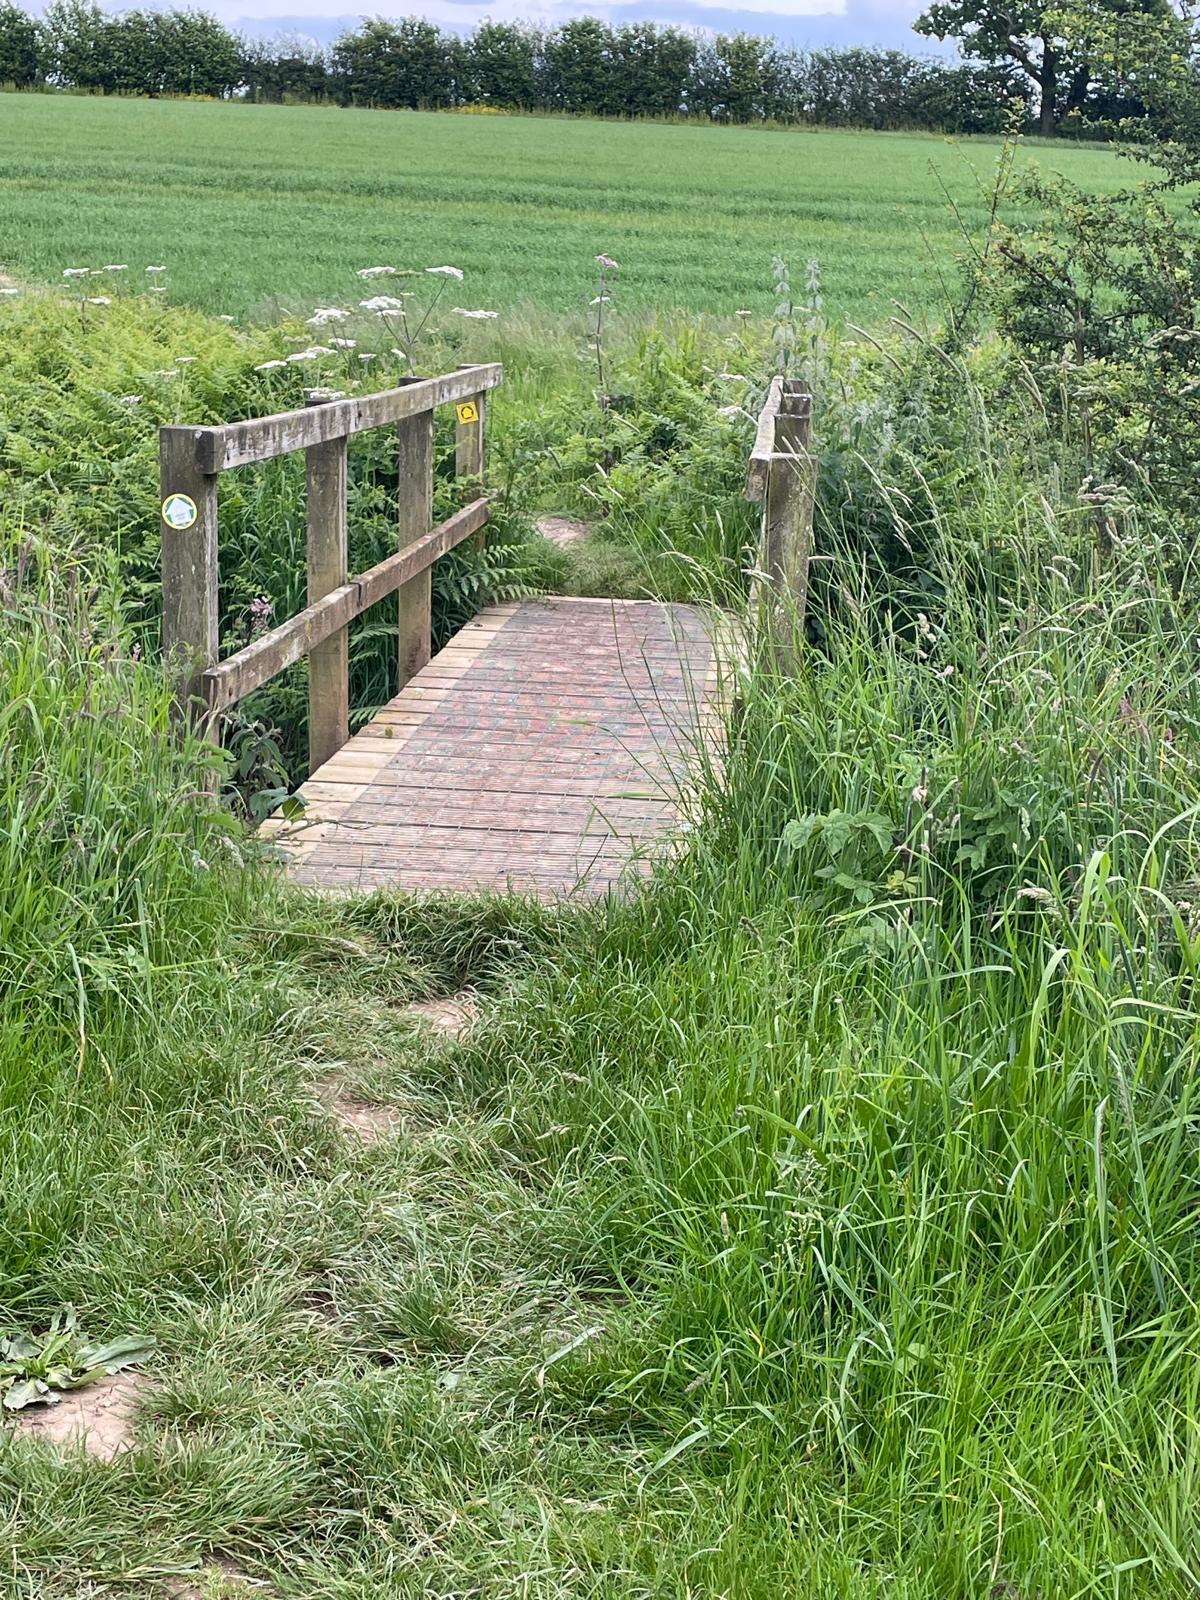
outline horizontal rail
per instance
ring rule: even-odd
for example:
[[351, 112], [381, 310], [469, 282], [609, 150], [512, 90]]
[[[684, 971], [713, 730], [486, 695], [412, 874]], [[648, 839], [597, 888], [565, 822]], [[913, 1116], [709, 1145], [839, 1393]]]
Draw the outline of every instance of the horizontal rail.
[[[203, 694], [212, 713], [224, 710], [300, 659], [377, 602], [395, 591], [482, 527], [489, 517], [489, 501], [483, 496], [467, 505], [427, 534], [349, 582], [333, 590], [301, 612], [202, 674]], [[477, 383], [478, 368], [470, 376]]]
[[765, 498], [771, 462], [775, 453], [775, 427], [783, 396], [783, 377], [777, 376], [772, 379], [766, 400], [758, 416], [755, 443], [749, 459], [745, 492], [745, 499], [759, 503]]
[[214, 474], [392, 423], [452, 401], [465, 400], [497, 385], [502, 379], [502, 365], [492, 363], [463, 367], [456, 372], [359, 397], [319, 404], [272, 416], [207, 427], [166, 427], [160, 431], [173, 444], [190, 455], [200, 473]]

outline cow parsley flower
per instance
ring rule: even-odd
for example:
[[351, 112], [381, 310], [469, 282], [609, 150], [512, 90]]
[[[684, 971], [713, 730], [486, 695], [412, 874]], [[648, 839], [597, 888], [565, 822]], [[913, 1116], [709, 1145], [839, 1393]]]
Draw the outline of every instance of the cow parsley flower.
[[85, 267], [81, 268], [72, 268], [63, 270], [62, 275], [65, 278], [83, 278], [89, 275], [90, 269]]
[[219, 314], [216, 320], [231, 324], [235, 322], [235, 316], [228, 314]]
[[388, 276], [398, 276], [398, 269], [393, 266], [374, 266], [358, 269], [356, 274], [360, 279], [367, 280]]
[[109, 264], [104, 267], [104, 272], [113, 273], [123, 272], [128, 270], [128, 264]]
[[128, 407], [133, 407], [139, 405], [142, 401], [143, 396], [135, 394], [129, 394], [120, 397], [120, 403]]
[[362, 363], [368, 363], [376, 358], [377, 352], [360, 352], [358, 358]]
[[18, 295], [20, 292], [19, 288], [14, 286], [0, 286], [0, 296], [9, 297]]
[[150, 265], [145, 268], [146, 274], [152, 275], [165, 273], [168, 269], [165, 265]]
[[310, 318], [306, 319], [306, 325], [310, 327], [322, 327], [330, 323], [346, 320], [350, 315], [349, 311], [334, 307], [317, 307]]
[[601, 253], [595, 257], [596, 262], [602, 267], [608, 270], [616, 271], [620, 270], [617, 262], [608, 255]]
[[149, 288], [150, 292], [162, 294], [168, 293], [166, 286], [160, 285], [150, 285]]
[[258, 365], [253, 369], [256, 371], [263, 372], [280, 369], [286, 366], [286, 362], [282, 359], [272, 359]]
[[329, 342], [332, 347], [337, 350], [351, 350], [356, 348], [357, 341], [351, 338], [331, 337]]
[[321, 386], [308, 389], [305, 392], [306, 399], [311, 402], [323, 403], [340, 400], [346, 398], [345, 391], [335, 389], [330, 387]]
[[189, 355], [175, 357], [176, 364], [181, 365], [190, 364], [195, 362], [197, 358]]
[[461, 268], [449, 265], [443, 265], [424, 269], [428, 274], [440, 275], [461, 281], [465, 277]]
[[466, 309], [459, 307], [452, 307], [452, 313], [474, 320], [492, 320], [498, 318], [499, 313], [491, 310], [475, 309]]
[[99, 306], [108, 306], [112, 304], [111, 296], [94, 296], [87, 299], [88, 304]]
[[390, 296], [379, 295], [360, 302], [360, 308], [366, 311], [381, 314], [404, 310], [403, 300]]

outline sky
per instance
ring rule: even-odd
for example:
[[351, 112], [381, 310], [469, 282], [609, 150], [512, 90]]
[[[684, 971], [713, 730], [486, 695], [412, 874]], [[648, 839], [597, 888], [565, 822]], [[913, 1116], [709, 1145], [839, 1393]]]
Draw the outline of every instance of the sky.
[[761, 9], [736, 9], [725, 0], [555, 0], [383, 0], [363, 0], [361, 10], [332, 10], [318, 0], [229, 0], [206, 0], [205, 7], [247, 35], [293, 31], [326, 42], [357, 22], [360, 15], [420, 15], [456, 31], [465, 31], [486, 18], [531, 20], [552, 25], [580, 15], [598, 16], [617, 24], [641, 19], [716, 32], [743, 31], [773, 35], [796, 46], [882, 45], [920, 52], [938, 49], [937, 42], [914, 36], [910, 24], [923, 8], [924, 0], [754, 0]]

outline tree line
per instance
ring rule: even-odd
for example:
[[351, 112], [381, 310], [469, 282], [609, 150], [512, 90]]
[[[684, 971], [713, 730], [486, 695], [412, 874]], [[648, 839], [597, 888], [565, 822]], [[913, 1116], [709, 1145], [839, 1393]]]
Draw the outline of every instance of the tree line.
[[[450, 33], [421, 18], [365, 19], [327, 49], [297, 36], [244, 39], [201, 10], [104, 12], [93, 0], [55, 0], [41, 18], [32, 18], [10, 0], [0, 0], [0, 84], [113, 94], [205, 96], [263, 102], [316, 102], [391, 108], [473, 107], [617, 117], [689, 117], [742, 124], [766, 121], [889, 130], [924, 129], [949, 133], [993, 132], [1039, 115], [1043, 133], [1065, 121], [1107, 129], [1135, 110], [1077, 67], [1066, 91], [1058, 92], [1066, 59], [1033, 29], [1027, 42], [1016, 36], [1011, 5], [1000, 5], [1009, 21], [989, 31], [979, 23], [990, 0], [942, 0], [917, 25], [922, 32], [959, 38], [964, 58], [954, 62], [891, 50], [860, 48], [801, 50], [744, 31], [712, 37], [647, 22], [614, 26], [587, 16], [553, 27], [486, 21], [467, 34]], [[1092, 0], [1093, 5], [1122, 4], [1136, 12], [1140, 0]], [[1048, 57], [1058, 74], [1047, 95]]]

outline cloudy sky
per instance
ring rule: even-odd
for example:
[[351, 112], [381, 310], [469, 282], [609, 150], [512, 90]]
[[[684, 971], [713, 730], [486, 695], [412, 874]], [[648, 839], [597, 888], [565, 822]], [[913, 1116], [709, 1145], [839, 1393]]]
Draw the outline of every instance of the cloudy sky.
[[923, 0], [753, 0], [758, 9], [736, 9], [726, 0], [562, 0], [492, 0], [364, 0], [360, 10], [312, 0], [207, 0], [206, 7], [247, 33], [300, 32], [322, 40], [331, 39], [362, 14], [402, 15], [420, 14], [456, 30], [465, 30], [486, 17], [497, 19], [521, 18], [556, 24], [574, 15], [597, 15], [616, 23], [641, 19], [715, 31], [743, 30], [771, 34], [801, 46], [864, 44], [918, 49], [937, 48], [935, 42], [919, 40], [911, 31], [911, 22], [923, 7]]

